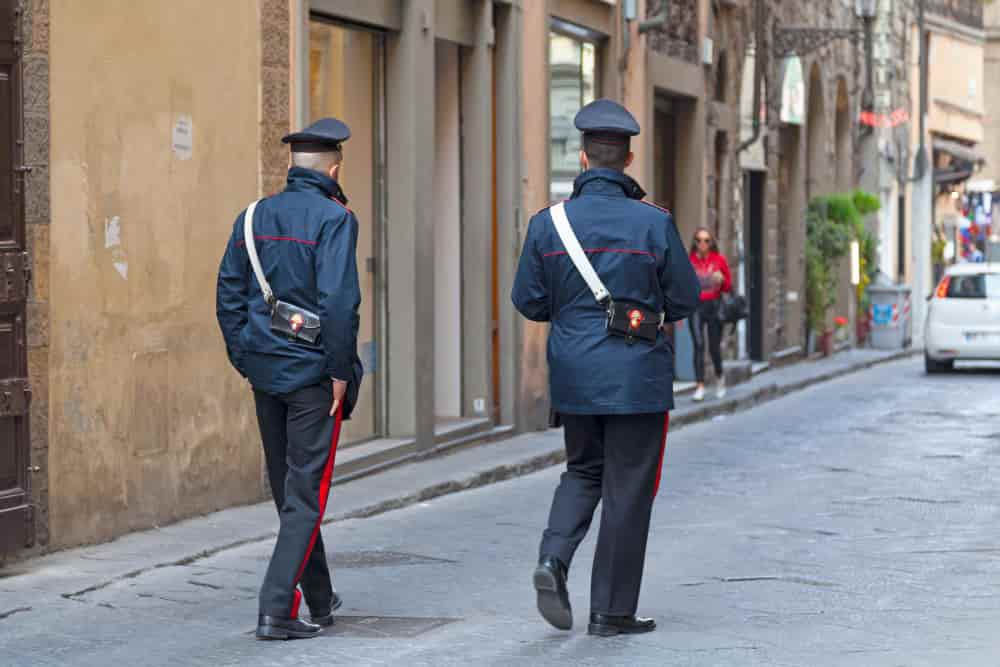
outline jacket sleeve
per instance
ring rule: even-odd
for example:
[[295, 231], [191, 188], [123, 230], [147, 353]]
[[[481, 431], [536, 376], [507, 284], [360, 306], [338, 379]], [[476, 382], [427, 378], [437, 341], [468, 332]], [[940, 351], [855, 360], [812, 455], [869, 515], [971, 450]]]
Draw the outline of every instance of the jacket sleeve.
[[511, 294], [512, 303], [522, 315], [530, 320], [542, 322], [551, 320], [550, 296], [546, 280], [542, 255], [537, 245], [539, 227], [544, 223], [544, 213], [538, 213], [531, 219], [519, 262]]
[[239, 345], [240, 334], [248, 322], [249, 270], [248, 256], [245, 249], [237, 245], [238, 236], [237, 232], [242, 230], [242, 215], [238, 218], [220, 265], [217, 282], [217, 318], [226, 346], [229, 359], [234, 368], [245, 377], [242, 361], [245, 352]]
[[356, 259], [356, 251], [358, 235], [358, 222], [352, 213], [346, 213], [340, 220], [330, 221], [325, 227], [318, 241], [316, 251], [316, 277], [322, 340], [326, 357], [326, 373], [329, 377], [357, 383], [361, 379], [356, 377], [354, 363], [357, 357], [357, 338], [359, 327], [359, 310], [361, 297]]
[[672, 215], [669, 215], [666, 225], [667, 233], [667, 245], [664, 264], [660, 278], [660, 283], [664, 298], [666, 320], [672, 322], [682, 320], [694, 312], [698, 305], [701, 291], [700, 284], [681, 239]]

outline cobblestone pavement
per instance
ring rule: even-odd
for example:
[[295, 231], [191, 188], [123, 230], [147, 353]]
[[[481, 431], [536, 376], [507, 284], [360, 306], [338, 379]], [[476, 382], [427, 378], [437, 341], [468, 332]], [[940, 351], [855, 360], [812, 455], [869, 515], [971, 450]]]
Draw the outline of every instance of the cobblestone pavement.
[[325, 637], [301, 642], [263, 643], [252, 640], [258, 587], [272, 543], [254, 542], [182, 564], [121, 577], [96, 589], [42, 593], [34, 600], [8, 609], [19, 577], [0, 578], [0, 665], [124, 665], [577, 665], [996, 666], [1000, 660], [1000, 536], [996, 474], [1000, 460], [1000, 370], [972, 369], [941, 377], [925, 377], [920, 361], [907, 359], [820, 385], [745, 412], [684, 428], [669, 437], [665, 475], [655, 510], [640, 612], [658, 618], [659, 631], [635, 638], [595, 639], [585, 634], [592, 534], [582, 548], [570, 578], [577, 627], [570, 634], [552, 630], [537, 617], [530, 582], [538, 539], [560, 470], [552, 469], [365, 519], [345, 521], [324, 528], [338, 587], [346, 601], [339, 624]]

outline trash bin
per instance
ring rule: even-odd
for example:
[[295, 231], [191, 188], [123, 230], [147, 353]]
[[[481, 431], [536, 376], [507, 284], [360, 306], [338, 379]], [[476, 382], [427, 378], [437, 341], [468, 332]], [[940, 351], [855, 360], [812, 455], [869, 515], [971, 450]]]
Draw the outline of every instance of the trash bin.
[[881, 272], [867, 289], [871, 300], [870, 321], [870, 346], [876, 349], [893, 350], [904, 349], [912, 344], [912, 322], [911, 289], [908, 285], [895, 284]]

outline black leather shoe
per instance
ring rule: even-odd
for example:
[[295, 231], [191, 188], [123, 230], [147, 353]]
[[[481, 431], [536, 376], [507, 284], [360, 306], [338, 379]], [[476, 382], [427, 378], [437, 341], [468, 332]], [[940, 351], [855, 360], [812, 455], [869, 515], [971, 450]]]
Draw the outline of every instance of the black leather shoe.
[[258, 618], [258, 627], [256, 633], [256, 638], [264, 640], [281, 640], [317, 637], [322, 631], [321, 626], [299, 619], [290, 619], [261, 615]]
[[587, 634], [606, 637], [622, 634], [638, 634], [650, 632], [656, 629], [656, 622], [652, 619], [633, 616], [614, 616], [595, 613], [591, 613]]
[[547, 556], [541, 560], [534, 573], [533, 581], [537, 594], [537, 606], [540, 613], [545, 620], [558, 629], [563, 630], [570, 630], [572, 626], [572, 614], [566, 582], [567, 572], [566, 566], [555, 557]]
[[330, 609], [310, 613], [310, 621], [315, 624], [325, 627], [334, 626], [334, 617], [333, 613], [342, 606], [342, 598], [334, 591]]

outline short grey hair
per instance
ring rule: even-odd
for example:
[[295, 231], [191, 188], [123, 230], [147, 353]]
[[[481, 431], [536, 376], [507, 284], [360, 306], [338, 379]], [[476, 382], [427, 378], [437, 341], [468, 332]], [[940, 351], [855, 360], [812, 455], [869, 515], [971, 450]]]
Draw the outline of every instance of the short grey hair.
[[330, 168], [338, 164], [342, 161], [342, 153], [339, 151], [331, 151], [327, 152], [312, 153], [294, 152], [291, 153], [291, 162], [293, 166], [310, 169], [324, 173], [328, 172]]

